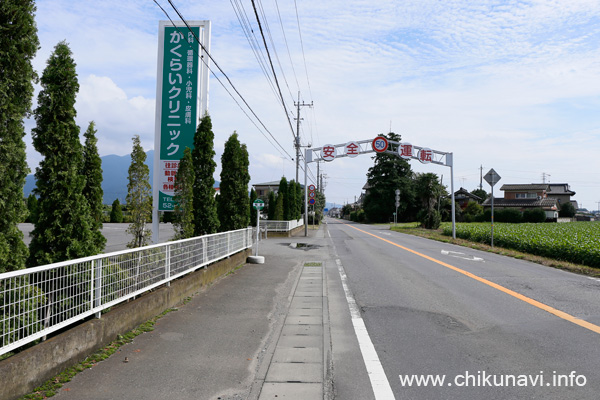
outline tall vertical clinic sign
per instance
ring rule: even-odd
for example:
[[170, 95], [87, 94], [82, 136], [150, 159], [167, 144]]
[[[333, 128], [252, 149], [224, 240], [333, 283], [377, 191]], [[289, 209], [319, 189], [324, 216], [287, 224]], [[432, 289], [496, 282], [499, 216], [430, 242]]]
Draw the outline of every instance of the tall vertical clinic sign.
[[173, 198], [175, 176], [186, 147], [193, 148], [193, 142], [199, 118], [208, 111], [208, 67], [204, 64], [210, 61], [198, 41], [199, 39], [205, 49], [210, 52], [210, 21], [188, 21], [189, 29], [183, 22], [159, 21], [159, 32], [156, 108], [154, 172], [153, 183], [153, 205], [154, 211], [153, 220], [158, 220], [158, 211], [173, 211], [175, 206]]

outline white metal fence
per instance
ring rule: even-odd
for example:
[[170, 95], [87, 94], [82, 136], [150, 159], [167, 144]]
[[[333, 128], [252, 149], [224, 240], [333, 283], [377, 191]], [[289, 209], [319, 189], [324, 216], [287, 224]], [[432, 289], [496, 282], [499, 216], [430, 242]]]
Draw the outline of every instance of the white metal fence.
[[186, 274], [252, 246], [252, 228], [215, 234], [79, 259], [0, 274], [0, 355], [43, 337], [94, 314], [99, 317], [101, 311]]
[[298, 220], [283, 221], [265, 220], [260, 220], [260, 228], [268, 231], [281, 232], [287, 232], [296, 228], [304, 225], [304, 219], [302, 218]]

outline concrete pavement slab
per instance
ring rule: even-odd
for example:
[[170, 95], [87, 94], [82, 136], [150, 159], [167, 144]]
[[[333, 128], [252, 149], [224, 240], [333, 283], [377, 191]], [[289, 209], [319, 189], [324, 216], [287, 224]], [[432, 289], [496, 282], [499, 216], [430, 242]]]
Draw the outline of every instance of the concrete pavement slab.
[[323, 398], [323, 388], [321, 383], [306, 383], [302, 384], [294, 383], [267, 383], [264, 387], [259, 399], [260, 400], [277, 400], [281, 399], [290, 400], [298, 400], [321, 399]]

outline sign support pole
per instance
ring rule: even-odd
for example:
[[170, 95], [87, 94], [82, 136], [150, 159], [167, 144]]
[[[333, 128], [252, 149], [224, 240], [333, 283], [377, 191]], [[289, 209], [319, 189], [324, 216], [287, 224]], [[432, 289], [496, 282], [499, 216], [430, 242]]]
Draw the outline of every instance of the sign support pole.
[[261, 210], [257, 209], [257, 222], [256, 226], [257, 228], [256, 241], [255, 256], [258, 256], [259, 239], [260, 225], [260, 211]]
[[494, 195], [493, 186], [492, 184], [491, 191], [491, 246], [493, 249], [494, 245]]
[[494, 194], [493, 187], [501, 178], [493, 168], [483, 177], [490, 184], [491, 188], [491, 247], [494, 248]]

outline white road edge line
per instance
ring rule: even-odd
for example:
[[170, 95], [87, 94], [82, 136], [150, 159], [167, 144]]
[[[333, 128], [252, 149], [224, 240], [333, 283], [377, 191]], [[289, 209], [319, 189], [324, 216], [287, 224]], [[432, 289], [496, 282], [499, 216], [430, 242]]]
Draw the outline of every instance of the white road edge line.
[[347, 277], [343, 266], [340, 259], [335, 259], [341, 279], [347, 302], [349, 306], [352, 322], [359, 345], [376, 400], [395, 400], [395, 398], [390, 385], [369, 335], [353, 295], [347, 284]]

